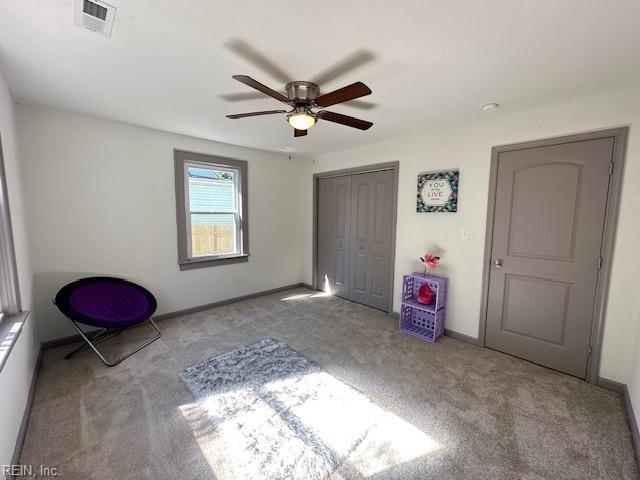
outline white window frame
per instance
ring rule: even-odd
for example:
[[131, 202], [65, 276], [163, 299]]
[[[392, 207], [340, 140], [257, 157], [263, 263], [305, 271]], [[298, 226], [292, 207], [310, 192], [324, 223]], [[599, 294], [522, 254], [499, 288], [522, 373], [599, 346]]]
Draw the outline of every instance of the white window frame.
[[[241, 201], [240, 187], [242, 183], [241, 169], [222, 165], [192, 161], [184, 161], [184, 168], [185, 214], [187, 220], [186, 224], [187, 234], [187, 258], [192, 261], [202, 259], [215, 259], [223, 257], [235, 256], [242, 253]], [[191, 211], [190, 204], [189, 184], [190, 182], [188, 171], [189, 167], [212, 169], [228, 172], [234, 174], [234, 194], [235, 212]], [[234, 214], [235, 236], [235, 247], [234, 252], [222, 254], [205, 256], [194, 257], [192, 253], [192, 226], [191, 215], [195, 214], [215, 215], [216, 214], [227, 215]]]
[[2, 139], [0, 135], [0, 369], [1, 371], [21, 332], [29, 312], [22, 310], [18, 279], [8, 193], [2, 146]]
[[[178, 262], [181, 270], [186, 270], [224, 264], [244, 262], [248, 261], [249, 254], [248, 247], [247, 162], [233, 159], [178, 150], [174, 150], [174, 157], [176, 180], [176, 202], [178, 242]], [[189, 194], [189, 181], [188, 170], [189, 166], [227, 171], [234, 174], [235, 206], [235, 212], [191, 212]], [[234, 214], [236, 234], [235, 241], [236, 245], [235, 252], [216, 255], [193, 257], [192, 250], [191, 216], [193, 213], [216, 214]]]

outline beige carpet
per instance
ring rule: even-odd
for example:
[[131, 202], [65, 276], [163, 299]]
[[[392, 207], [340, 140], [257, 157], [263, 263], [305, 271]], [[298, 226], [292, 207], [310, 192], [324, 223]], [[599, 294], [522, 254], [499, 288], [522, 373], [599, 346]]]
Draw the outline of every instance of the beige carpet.
[[[356, 388], [391, 414], [382, 452], [362, 445], [333, 476], [331, 480], [354, 479], [637, 479], [637, 470], [621, 397], [579, 380], [493, 351], [480, 348], [446, 337], [431, 345], [397, 331], [395, 319], [375, 310], [301, 288], [161, 322], [164, 337], [115, 368], [106, 368], [89, 352], [67, 361], [62, 358], [72, 345], [45, 351], [21, 460], [23, 464], [57, 466], [63, 479], [216, 479], [219, 466], [206, 454], [217, 435], [177, 375], [186, 367], [244, 344], [268, 337], [278, 338], [321, 365], [326, 371]], [[133, 341], [146, 333], [142, 328], [124, 334], [119, 342]]]

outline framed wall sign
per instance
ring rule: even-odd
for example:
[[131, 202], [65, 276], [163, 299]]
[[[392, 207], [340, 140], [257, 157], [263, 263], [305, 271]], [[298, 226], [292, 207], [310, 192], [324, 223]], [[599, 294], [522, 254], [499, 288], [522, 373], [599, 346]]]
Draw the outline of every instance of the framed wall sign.
[[443, 171], [427, 172], [419, 174], [417, 180], [417, 212], [457, 212], [458, 189], [459, 177], [459, 169]]

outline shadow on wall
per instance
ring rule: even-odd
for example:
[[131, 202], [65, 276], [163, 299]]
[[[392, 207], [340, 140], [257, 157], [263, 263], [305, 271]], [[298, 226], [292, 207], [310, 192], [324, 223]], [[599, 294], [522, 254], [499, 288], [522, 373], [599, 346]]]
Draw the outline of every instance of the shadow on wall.
[[34, 311], [34, 316], [37, 320], [37, 327], [40, 341], [44, 342], [77, 334], [67, 319], [57, 308], [53, 302], [54, 297], [62, 287], [71, 282], [82, 278], [94, 276], [110, 276], [122, 278], [138, 283], [141, 283], [133, 278], [108, 272], [45, 272], [34, 275], [33, 293], [34, 301], [33, 307]]

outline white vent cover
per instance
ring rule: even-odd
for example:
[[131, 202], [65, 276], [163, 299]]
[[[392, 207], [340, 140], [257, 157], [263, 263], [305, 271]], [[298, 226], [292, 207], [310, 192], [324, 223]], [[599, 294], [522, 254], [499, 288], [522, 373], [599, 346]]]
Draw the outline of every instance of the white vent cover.
[[74, 24], [76, 25], [101, 34], [110, 38], [116, 11], [115, 7], [99, 0], [74, 0]]

